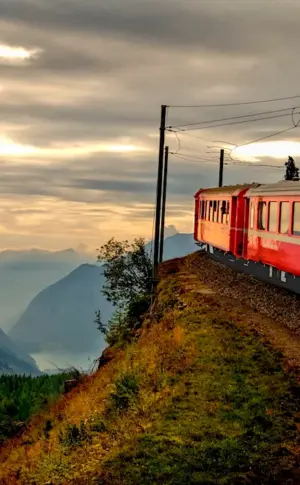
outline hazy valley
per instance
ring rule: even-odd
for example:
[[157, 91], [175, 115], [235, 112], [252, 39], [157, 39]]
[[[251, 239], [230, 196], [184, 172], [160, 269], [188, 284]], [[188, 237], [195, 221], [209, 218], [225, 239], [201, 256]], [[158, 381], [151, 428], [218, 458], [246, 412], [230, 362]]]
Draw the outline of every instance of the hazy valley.
[[[0, 305], [2, 312], [0, 327], [7, 332], [10, 341], [26, 355], [31, 355], [41, 370], [46, 371], [73, 366], [84, 369], [89, 368], [105, 347], [104, 339], [95, 326], [95, 312], [100, 309], [105, 322], [111, 317], [113, 310], [112, 306], [100, 292], [104, 281], [103, 270], [93, 257], [79, 254], [72, 250], [68, 250], [54, 253], [35, 250], [27, 252], [19, 252], [7, 251], [0, 253]], [[197, 249], [194, 243], [192, 234], [178, 234], [166, 238], [164, 259], [183, 256]], [[147, 250], [151, 253], [151, 243], [147, 243]]]

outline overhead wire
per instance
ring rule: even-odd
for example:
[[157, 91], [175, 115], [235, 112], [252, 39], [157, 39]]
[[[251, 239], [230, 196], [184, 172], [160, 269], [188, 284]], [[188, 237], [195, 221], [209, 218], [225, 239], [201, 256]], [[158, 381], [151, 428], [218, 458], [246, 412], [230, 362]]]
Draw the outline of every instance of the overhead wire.
[[[293, 126], [287, 128], [257, 139], [251, 141], [241, 145], [238, 145], [227, 142], [225, 143], [234, 146], [234, 148], [227, 148], [230, 161], [225, 160], [226, 165], [239, 165], [272, 168], [277, 169], [281, 169], [281, 166], [257, 163], [252, 163], [248, 161], [243, 161], [232, 158], [232, 153], [238, 148], [271, 138], [278, 135], [292, 130], [300, 126], [300, 119], [296, 123], [294, 115], [300, 113], [299, 111], [294, 111], [299, 107], [290, 107], [277, 110], [241, 115], [232, 117], [190, 123], [179, 125], [168, 126], [165, 130], [174, 133], [178, 142], [178, 148], [176, 152], [170, 152], [170, 154], [189, 161], [197, 161], [207, 163], [216, 163], [218, 160], [211, 158], [210, 159], [202, 157], [179, 153], [181, 150], [181, 141], [177, 133], [212, 143], [211, 140], [185, 132], [193, 130], [197, 130], [227, 126], [279, 118], [289, 116], [291, 115]], [[240, 103], [236, 103], [220, 105], [204, 105], [198, 107], [229, 106], [233, 106], [281, 101], [289, 99], [293, 99], [300, 98], [300, 96], [291, 96], [293, 97], [278, 98], [274, 99]], [[280, 114], [275, 116], [271, 116], [255, 118], [252, 117], [268, 114], [278, 113], [282, 113], [285, 111], [289, 111], [289, 113]], [[211, 124], [221, 121], [230, 121], [232, 120], [240, 120], [230, 123]], [[197, 128], [184, 128], [182, 127], [196, 126], [197, 124]], [[207, 124], [209, 126], [199, 127], [199, 125]], [[246, 120], [242, 118], [250, 118]]]
[[191, 157], [188, 155], [183, 155], [177, 154], [173, 152], [170, 152], [170, 155], [172, 155], [176, 157], [184, 160], [190, 162], [210, 163], [218, 163], [218, 160], [201, 158], [197, 157]]
[[183, 124], [167, 126], [167, 130], [169, 128], [177, 128], [181, 129], [181, 127], [192, 126], [200, 125], [219, 122], [232, 120], [263, 115], [277, 113], [291, 110], [291, 114], [293, 115], [293, 113], [296, 108], [294, 107], [289, 107], [287, 108], [283, 108], [278, 110], [274, 110], [261, 112], [257, 112], [255, 113], [229, 117], [216, 119], [212, 120], [204, 120], [202, 121]]
[[[195, 130], [200, 130], [219, 127], [235, 125], [254, 122], [259, 121], [267, 120], [271, 119], [275, 119], [283, 117], [291, 116], [291, 113], [287, 113], [279, 115], [253, 119], [249, 119], [245, 120], [232, 122], [228, 123], [222, 123], [214, 125], [204, 126], [193, 128], [186, 128], [178, 129], [177, 127], [178, 130], [183, 132]], [[300, 112], [295, 113], [300, 115]]]
[[197, 105], [168, 105], [169, 108], [204, 108], [221, 107], [238, 106], [256, 104], [266, 103], [273, 102], [283, 101], [287, 100], [300, 98], [300, 95], [296, 95], [294, 96], [285, 97], [279, 98], [275, 98], [260, 100], [242, 102], [232, 103], [211, 104]]
[[177, 128], [177, 131], [174, 130], [170, 128], [166, 128], [166, 131], [175, 133], [179, 133], [180, 131], [180, 134], [194, 138], [196, 138], [210, 143], [213, 141], [196, 135], [195, 135], [188, 133], [187, 133], [179, 128]]
[[250, 145], [251, 144], [263, 141], [283, 133], [296, 129], [300, 124], [300, 118], [297, 123], [295, 122], [294, 117], [294, 111], [292, 114], [292, 118], [293, 126], [279, 131], [263, 137], [258, 139], [253, 140], [249, 142], [245, 143], [241, 145], [238, 145], [231, 149], [229, 155], [231, 159], [231, 160], [236, 161], [236, 159], [232, 158], [232, 153], [239, 148]]
[[[229, 163], [231, 162], [227, 160], [226, 159], [225, 164], [226, 165], [233, 166], [237, 165], [248, 166], [262, 168], [260, 167], [265, 168], [278, 169], [282, 170], [282, 167], [275, 165], [264, 164], [239, 161]], [[170, 155], [176, 156], [176, 157], [184, 160], [190, 162], [210, 163], [218, 163], [218, 160], [210, 159], [203, 159], [199, 157], [192, 157], [188, 155], [180, 155], [170, 151]]]

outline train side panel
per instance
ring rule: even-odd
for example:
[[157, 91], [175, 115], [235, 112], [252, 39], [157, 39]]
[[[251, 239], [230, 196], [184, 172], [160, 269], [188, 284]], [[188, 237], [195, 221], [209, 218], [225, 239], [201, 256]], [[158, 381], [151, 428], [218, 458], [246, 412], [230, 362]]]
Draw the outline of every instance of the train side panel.
[[[293, 197], [293, 198], [281, 196], [274, 197], [250, 197], [248, 203], [249, 207], [248, 226], [247, 243], [244, 248], [244, 258], [255, 262], [274, 267], [283, 272], [289, 273], [296, 276], [300, 276], [300, 233], [293, 229], [294, 219], [294, 203], [300, 204], [300, 197]], [[265, 208], [262, 215], [261, 207]]]
[[194, 238], [197, 242], [201, 242], [212, 246], [226, 252], [231, 253], [238, 257], [242, 256], [244, 237], [243, 227], [245, 218], [245, 203], [244, 194], [249, 189], [249, 185], [245, 186], [234, 186], [212, 189], [200, 189], [195, 196], [195, 215]]

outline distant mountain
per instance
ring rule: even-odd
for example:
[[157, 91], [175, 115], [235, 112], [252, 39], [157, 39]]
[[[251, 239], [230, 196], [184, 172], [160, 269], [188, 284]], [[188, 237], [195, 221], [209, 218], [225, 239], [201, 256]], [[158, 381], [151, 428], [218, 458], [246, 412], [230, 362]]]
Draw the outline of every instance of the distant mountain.
[[0, 327], [7, 331], [13, 326], [24, 311], [30, 302], [39, 292], [68, 274], [81, 264], [92, 262], [96, 259], [84, 254], [80, 254], [71, 249], [63, 251], [54, 252], [37, 250], [34, 249], [29, 251], [4, 251], [0, 253], [0, 306], [1, 310], [0, 321]]
[[[89, 352], [95, 349], [103, 348], [104, 344], [102, 337], [94, 322], [96, 310], [100, 309], [103, 319], [107, 321], [111, 317], [113, 310], [111, 305], [100, 292], [104, 282], [103, 270], [99, 265], [83, 264], [55, 283], [39, 292], [18, 319], [13, 327], [9, 332], [10, 337], [29, 353], [36, 353], [54, 351], [81, 353]], [[165, 239], [164, 254], [164, 260], [180, 257], [197, 250], [192, 234], [176, 234]], [[150, 242], [147, 246], [148, 252], [152, 251]]]
[[9, 373], [26, 374], [36, 376], [41, 374], [34, 360], [22, 350], [15, 345], [4, 332], [0, 328], [0, 375], [3, 373]]
[[165, 239], [164, 244], [164, 260], [167, 260], [179, 257], [183, 257], [189, 254], [198, 250], [199, 249], [194, 240], [194, 235], [189, 233], [179, 233], [169, 237]]
[[30, 263], [36, 264], [47, 263], [51, 264], [60, 262], [67, 263], [78, 264], [83, 261], [87, 262], [91, 259], [90, 255], [78, 253], [71, 248], [59, 251], [50, 251], [38, 249], [33, 249], [21, 251], [19, 250], [5, 250], [0, 253], [0, 265], [6, 264], [10, 266], [13, 265], [20, 265]]
[[103, 339], [94, 322], [96, 310], [100, 310], [104, 319], [109, 319], [112, 314], [112, 307], [100, 292], [104, 282], [103, 269], [97, 265], [84, 264], [56, 283], [45, 289], [36, 296], [14, 326], [9, 332], [9, 336], [17, 343], [28, 352], [33, 353], [52, 350], [64, 350], [74, 352], [88, 352], [95, 348], [103, 347]]
[[[183, 257], [189, 254], [198, 250], [198, 248], [194, 240], [194, 235], [189, 233], [178, 233], [168, 237], [164, 241], [164, 252], [163, 259], [164, 261], [178, 257]], [[153, 246], [153, 242], [149, 242], [146, 246], [147, 252], [151, 252]]]

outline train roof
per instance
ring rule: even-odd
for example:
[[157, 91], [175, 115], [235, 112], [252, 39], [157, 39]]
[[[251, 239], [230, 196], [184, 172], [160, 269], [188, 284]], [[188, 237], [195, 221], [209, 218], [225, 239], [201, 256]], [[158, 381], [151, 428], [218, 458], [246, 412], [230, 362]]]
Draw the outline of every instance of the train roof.
[[263, 196], [292, 195], [296, 195], [300, 196], [300, 181], [288, 181], [284, 180], [276, 183], [270, 184], [258, 185], [255, 187], [250, 188], [246, 194], [246, 197], [250, 196]]
[[195, 198], [196, 197], [203, 193], [209, 196], [221, 194], [227, 194], [231, 196], [239, 195], [241, 191], [242, 191], [252, 188], [250, 187], [255, 187], [259, 184], [253, 183], [251, 184], [244, 184], [232, 185], [220, 187], [216, 187], [204, 189], [199, 189], [199, 191], [195, 194]]

